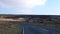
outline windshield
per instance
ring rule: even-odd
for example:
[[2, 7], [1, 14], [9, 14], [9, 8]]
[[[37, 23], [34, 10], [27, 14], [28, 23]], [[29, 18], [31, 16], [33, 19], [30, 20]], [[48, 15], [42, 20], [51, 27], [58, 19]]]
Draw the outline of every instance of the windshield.
[[60, 34], [60, 0], [0, 0], [0, 34]]

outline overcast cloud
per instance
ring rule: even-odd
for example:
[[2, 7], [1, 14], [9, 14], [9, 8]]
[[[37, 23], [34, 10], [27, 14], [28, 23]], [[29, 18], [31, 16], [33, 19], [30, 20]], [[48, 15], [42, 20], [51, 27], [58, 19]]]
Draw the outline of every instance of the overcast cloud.
[[32, 10], [30, 10], [36, 6], [41, 6], [45, 5], [46, 1], [47, 0], [0, 0], [0, 7], [3, 8], [15, 10], [18, 12], [22, 12], [24, 13], [28, 12], [26, 13], [32, 12]]

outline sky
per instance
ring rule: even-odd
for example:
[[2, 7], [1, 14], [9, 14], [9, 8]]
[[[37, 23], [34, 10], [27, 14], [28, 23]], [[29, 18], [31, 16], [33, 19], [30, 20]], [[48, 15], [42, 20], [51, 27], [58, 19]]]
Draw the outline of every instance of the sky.
[[40, 15], [60, 15], [60, 0], [0, 0], [0, 14], [34, 14], [37, 15], [35, 14]]

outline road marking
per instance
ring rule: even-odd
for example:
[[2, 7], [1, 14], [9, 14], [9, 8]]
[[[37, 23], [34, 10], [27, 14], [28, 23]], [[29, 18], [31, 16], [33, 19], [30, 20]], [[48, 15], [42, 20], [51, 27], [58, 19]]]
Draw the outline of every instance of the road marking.
[[49, 30], [41, 28], [41, 29], [45, 31], [49, 31]]
[[43, 30], [48, 31], [47, 29], [43, 29]]
[[23, 29], [23, 34], [24, 34], [24, 27]]

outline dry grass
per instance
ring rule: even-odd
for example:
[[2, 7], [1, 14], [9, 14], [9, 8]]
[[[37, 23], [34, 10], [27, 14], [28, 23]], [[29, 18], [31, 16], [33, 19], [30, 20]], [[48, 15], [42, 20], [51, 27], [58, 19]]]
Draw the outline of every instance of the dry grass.
[[21, 18], [17, 19], [12, 19], [0, 18], [0, 21], [25, 21], [25, 19], [19, 19]]
[[20, 27], [15, 24], [0, 24], [0, 34], [21, 34], [21, 27]]

